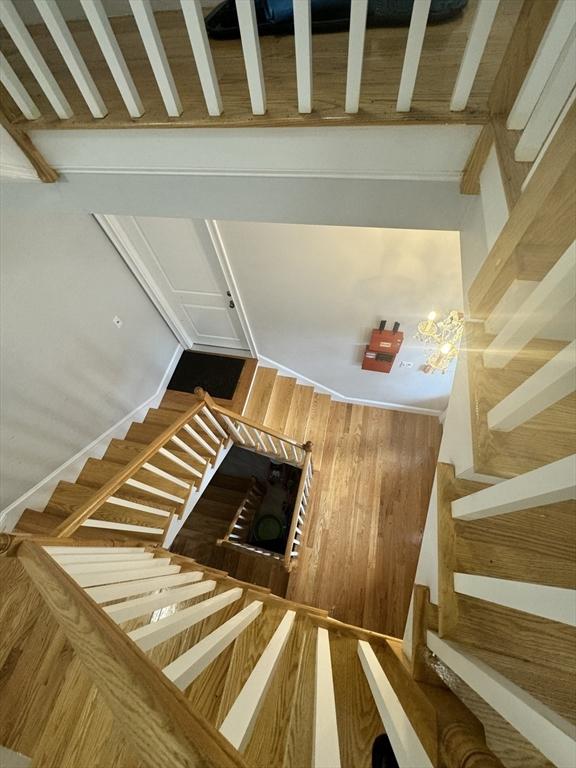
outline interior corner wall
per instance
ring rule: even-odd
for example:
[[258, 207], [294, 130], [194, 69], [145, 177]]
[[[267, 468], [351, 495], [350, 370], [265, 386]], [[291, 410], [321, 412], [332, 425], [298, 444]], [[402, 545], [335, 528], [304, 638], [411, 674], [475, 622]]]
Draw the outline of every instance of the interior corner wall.
[[[0, 510], [19, 498], [155, 394], [179, 346], [175, 337], [90, 214], [70, 214], [12, 210], [3, 208], [1, 224], [1, 350], [0, 365], [1, 387], [1, 485]], [[9, 195], [9, 183], [3, 186], [3, 202]], [[112, 322], [115, 315], [123, 320], [120, 329]]]

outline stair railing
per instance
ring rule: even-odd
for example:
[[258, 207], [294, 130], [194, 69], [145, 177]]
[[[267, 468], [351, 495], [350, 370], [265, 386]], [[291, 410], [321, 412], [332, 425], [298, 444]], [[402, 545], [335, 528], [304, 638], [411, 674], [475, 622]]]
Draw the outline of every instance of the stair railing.
[[246, 493], [239, 506], [223, 538], [218, 540], [217, 544], [221, 545], [231, 542], [235, 544], [244, 544], [248, 542], [249, 534], [255, 515], [258, 510], [265, 491], [256, 477], [252, 477], [251, 481]]
[[[148, 445], [131, 461], [123, 467], [106, 483], [102, 487], [95, 491], [92, 497], [59, 525], [54, 532], [54, 536], [63, 538], [70, 537], [74, 532], [94, 515], [118, 490], [131, 481], [138, 471], [147, 466], [154, 457], [163, 452], [172, 455], [166, 446], [176, 439], [178, 447], [184, 447], [197, 458], [201, 458], [190, 445], [176, 436], [180, 431], [188, 429], [195, 432], [190, 426], [200, 414], [204, 407], [204, 403], [200, 402], [180, 416]], [[190, 485], [188, 493], [192, 492], [194, 486]], [[181, 499], [182, 503], [186, 501], [186, 497]], [[171, 518], [168, 517], [166, 526]]]
[[[56, 528], [52, 535], [63, 538], [70, 537], [83, 525], [102, 528], [119, 529], [135, 534], [164, 536], [174, 515], [182, 517], [186, 514], [192, 494], [199, 489], [209, 469], [215, 464], [223, 447], [235, 444], [297, 467], [309, 466], [310, 444], [303, 444], [279, 432], [219, 406], [204, 390], [196, 388], [198, 403], [180, 415], [142, 450], [134, 459], [124, 466]], [[136, 488], [148, 494], [157, 494], [163, 502], [173, 502], [173, 513], [156, 510], [160, 528], [111, 522], [109, 514], [98, 511], [107, 503], [121, 505], [125, 520], [130, 521], [131, 507], [138, 512], [139, 505], [115, 496], [119, 491], [129, 496]], [[177, 496], [153, 485], [159, 479], [173, 483], [180, 489]], [[156, 459], [162, 459], [162, 466], [171, 463], [180, 474], [185, 470], [187, 481], [154, 464]], [[145, 472], [146, 482], [142, 482], [141, 471]], [[187, 458], [182, 460], [175, 452]], [[146, 512], [155, 511], [147, 506]]]
[[307, 445], [296, 440], [271, 427], [265, 426], [247, 417], [236, 413], [216, 404], [209, 394], [200, 388], [196, 388], [195, 393], [198, 397], [203, 398], [210, 412], [216, 417], [221, 426], [225, 428], [234, 442], [244, 448], [258, 452], [294, 466], [302, 467], [306, 461]]
[[[247, 768], [251, 763], [242, 756], [278, 663], [291, 646], [287, 641], [297, 622], [316, 653], [310, 671], [314, 680], [314, 715], [302, 724], [311, 732], [312, 765], [341, 765], [342, 728], [364, 728], [363, 713], [339, 719], [334, 682], [342, 673], [337, 656], [332, 657], [330, 637], [346, 637], [354, 644], [377, 710], [401, 766], [469, 768], [473, 765], [503, 768], [486, 747], [482, 725], [438, 677], [423, 683], [415, 679], [402, 653], [401, 640], [331, 619], [324, 610], [296, 603], [268, 594], [268, 590], [231, 579], [226, 573], [201, 566], [194, 561], [152, 546], [127, 547], [125, 543], [99, 542], [105, 546], [85, 547], [70, 539], [16, 537], [0, 534], [0, 556], [17, 558], [30, 579], [30, 590], [37, 592], [65, 636], [97, 695], [92, 700], [92, 711], [110, 710], [114, 719], [111, 734], [126, 741], [144, 767], [168, 764], [177, 768]], [[242, 688], [218, 730], [197, 709], [182, 692], [254, 621], [255, 627], [269, 608], [284, 610], [284, 616]], [[175, 656], [158, 663], [145, 652], [242, 598], [244, 607], [186, 650], [174, 647]], [[166, 605], [185, 605], [194, 595], [202, 601], [132, 630], [125, 621]], [[79, 743], [101, 719], [79, 719], [73, 738]], [[53, 748], [71, 735], [52, 719], [45, 727], [53, 736]], [[226, 587], [210, 597], [217, 579]], [[297, 685], [305, 685], [303, 675], [296, 675]], [[123, 564], [123, 570], [111, 565], [115, 559]], [[99, 747], [105, 751], [110, 746], [102, 741]], [[55, 696], [67, 695], [64, 686]], [[172, 575], [164, 576], [166, 562]]]
[[144, 766], [170, 765], [179, 768], [246, 768], [246, 763], [242, 757], [217, 730], [194, 709], [181, 691], [145, 654], [120, 627], [53, 558], [36, 540], [18, 541], [11, 537], [7, 554], [16, 555], [72, 647], [83, 668], [111, 711], [122, 734], [129, 742]]
[[313, 474], [312, 453], [312, 445], [310, 442], [305, 445], [306, 456], [303, 465], [299, 485], [293, 510], [291, 524], [288, 536], [284, 557], [284, 567], [291, 571], [299, 555], [302, 543], [304, 527], [310, 499]]

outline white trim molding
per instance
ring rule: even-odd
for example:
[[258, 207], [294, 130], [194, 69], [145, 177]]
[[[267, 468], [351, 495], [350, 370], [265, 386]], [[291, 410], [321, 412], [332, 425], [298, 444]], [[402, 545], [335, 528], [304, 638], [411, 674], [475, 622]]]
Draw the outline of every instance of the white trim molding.
[[133, 421], [141, 420], [145, 417], [147, 410], [158, 406], [180, 358], [183, 348], [178, 344], [167, 368], [157, 389], [153, 395], [120, 420], [25, 493], [0, 512], [0, 531], [11, 531], [26, 508], [41, 509], [45, 506], [57, 485], [61, 481], [74, 482], [88, 458], [101, 458], [105, 452], [111, 440], [115, 438], [123, 438], [127, 430]]

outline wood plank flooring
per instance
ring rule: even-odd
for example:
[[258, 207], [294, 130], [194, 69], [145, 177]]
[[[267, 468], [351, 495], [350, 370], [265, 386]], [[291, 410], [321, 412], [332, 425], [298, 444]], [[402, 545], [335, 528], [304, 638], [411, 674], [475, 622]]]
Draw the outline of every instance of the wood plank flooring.
[[273, 368], [258, 368], [245, 414], [302, 441], [311, 440], [314, 471], [311, 502], [299, 562], [290, 575], [273, 561], [208, 545], [201, 553], [193, 540], [177, 539], [175, 550], [210, 566], [225, 570], [236, 578], [271, 588], [274, 593], [292, 600], [327, 610], [338, 620], [399, 637], [403, 634], [441, 437], [441, 429], [437, 418], [336, 402], [328, 395], [315, 392], [312, 387], [298, 384], [294, 378], [279, 376]]
[[[290, 427], [290, 434], [313, 442], [314, 479], [311, 504], [301, 557], [288, 582], [287, 597], [292, 600], [327, 609], [336, 619], [400, 637], [404, 628], [442, 431], [436, 418], [331, 401], [330, 396], [317, 393], [287, 377], [277, 376], [269, 369], [259, 367], [246, 413], [263, 419], [264, 424], [278, 428]], [[238, 562], [236, 571], [231, 561], [221, 565], [238, 578], [246, 578], [245, 564]]]

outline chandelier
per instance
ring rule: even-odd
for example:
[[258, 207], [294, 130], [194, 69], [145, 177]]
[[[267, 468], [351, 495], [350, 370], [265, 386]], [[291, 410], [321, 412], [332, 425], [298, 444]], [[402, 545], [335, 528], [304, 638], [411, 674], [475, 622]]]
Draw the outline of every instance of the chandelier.
[[456, 358], [464, 327], [464, 317], [462, 313], [456, 310], [452, 310], [444, 317], [439, 318], [436, 312], [430, 312], [426, 320], [419, 322], [415, 338], [427, 344], [429, 348], [429, 353], [426, 361], [421, 370], [426, 373], [440, 372], [444, 374], [448, 369], [452, 361]]

